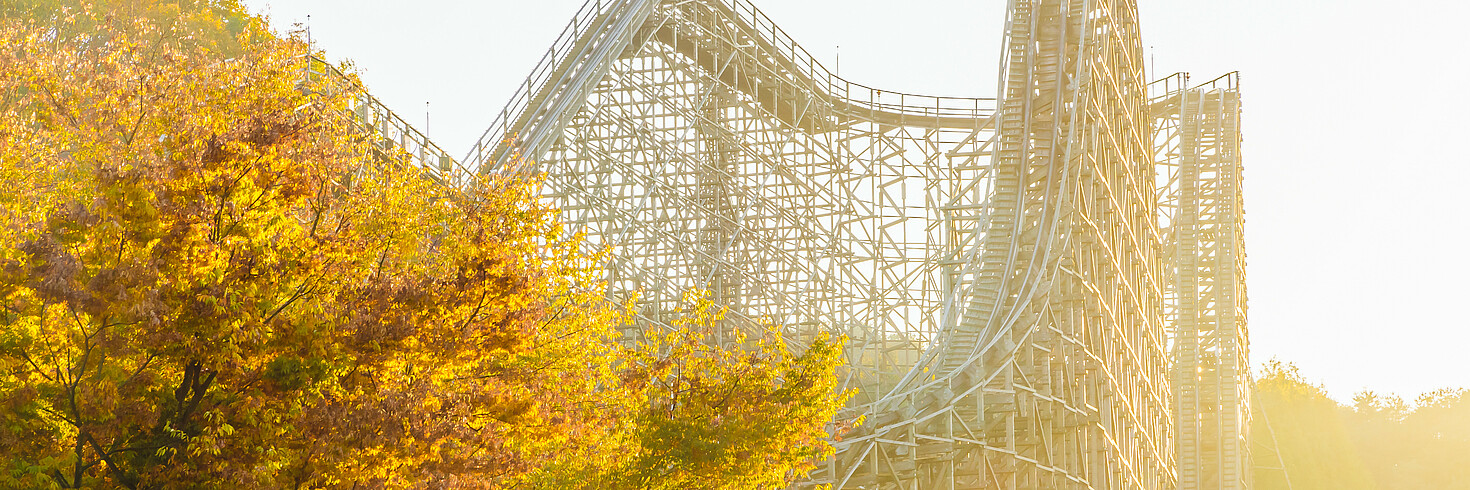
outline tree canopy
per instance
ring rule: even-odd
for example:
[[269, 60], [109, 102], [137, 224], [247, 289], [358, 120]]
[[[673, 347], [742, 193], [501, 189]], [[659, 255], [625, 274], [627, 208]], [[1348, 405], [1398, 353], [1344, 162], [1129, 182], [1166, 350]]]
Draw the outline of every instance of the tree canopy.
[[190, 51], [203, 50], [221, 58], [231, 58], [241, 55], [252, 42], [270, 37], [262, 20], [248, 13], [237, 0], [8, 0], [0, 4], [0, 17], [23, 24], [33, 29], [46, 29], [55, 44], [75, 46], [104, 43], [121, 33], [137, 38], [155, 41], [153, 45], [166, 44], [175, 49]]
[[621, 344], [615, 327], [629, 320], [628, 308], [606, 302], [596, 254], [590, 254], [534, 196], [535, 180], [476, 179], [463, 186], [443, 185], [399, 155], [382, 155], [345, 113], [354, 80], [308, 80], [303, 76], [304, 43], [262, 35], [234, 3], [125, 2], [78, 5], [40, 1], [7, 5], [0, 35], [0, 220], [0, 448], [0, 486], [52, 488], [548, 487], [639, 487], [717, 480], [738, 487], [780, 484], [803, 473], [827, 451], [827, 424], [845, 396], [834, 391], [838, 341], [822, 337], [797, 356], [777, 341], [776, 325], [758, 342], [712, 347], [702, 334], [718, 313], [695, 300], [683, 328], [632, 347]]
[[612, 469], [610, 478], [593, 486], [648, 489], [710, 488], [727, 489], [774, 488], [814, 467], [814, 460], [830, 455], [825, 425], [850, 394], [838, 393], [836, 378], [831, 375], [839, 361], [840, 344], [823, 334], [799, 356], [790, 356], [775, 326], [769, 324], [764, 336], [752, 344], [740, 333], [733, 345], [747, 348], [725, 348], [709, 345], [704, 334], [722, 316], [703, 297], [687, 301], [695, 307], [676, 324], [682, 328], [664, 335], [652, 331], [649, 341], [636, 351], [637, 380], [648, 380], [639, 399], [648, 407], [635, 415], [635, 449], [630, 458]]
[[1352, 406], [1345, 406], [1328, 397], [1324, 389], [1306, 381], [1295, 365], [1272, 360], [1258, 379], [1253, 434], [1257, 442], [1253, 450], [1257, 488], [1264, 490], [1289, 488], [1280, 468], [1283, 462], [1292, 489], [1465, 489], [1470, 486], [1470, 391], [1451, 389], [1439, 390], [1421, 395], [1412, 405], [1395, 396], [1384, 396], [1367, 390], [1354, 396]]
[[[1282, 489], [1369, 489], [1374, 488], [1356, 446], [1351, 441], [1346, 411], [1328, 396], [1321, 387], [1308, 383], [1294, 365], [1271, 361], [1257, 380], [1252, 432], [1255, 443], [1253, 450], [1256, 487], [1261, 490]], [[1279, 469], [1283, 465], [1286, 470], [1285, 474]], [[1285, 476], [1291, 479], [1288, 487]]]

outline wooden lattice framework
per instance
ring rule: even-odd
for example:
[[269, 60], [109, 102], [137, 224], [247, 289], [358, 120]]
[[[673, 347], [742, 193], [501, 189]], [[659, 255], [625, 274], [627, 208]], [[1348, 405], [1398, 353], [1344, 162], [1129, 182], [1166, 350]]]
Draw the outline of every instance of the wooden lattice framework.
[[999, 98], [946, 98], [882, 91], [832, 75], [747, 0], [589, 0], [466, 158], [456, 162], [366, 95], [355, 111], [364, 124], [396, 140], [447, 183], [487, 172], [540, 172], [546, 176], [543, 197], [563, 209], [562, 218], [594, 247], [612, 247], [607, 276], [615, 299], [635, 298], [637, 318], [628, 335], [668, 325], [689, 289], [704, 289], [730, 311], [723, 332], [775, 321], [795, 351], [823, 330], [849, 336], [843, 387], [860, 390], [840, 417], [866, 422], [834, 443], [839, 451], [801, 485], [896, 489], [1021, 488], [1137, 489], [1242, 488], [1248, 486], [1249, 384], [1244, 317], [1244, 257], [1240, 237], [1239, 98], [1234, 76], [1189, 89], [1180, 75], [1149, 86], [1144, 70], [1136, 5], [1130, 0], [1012, 0], [1008, 3]]
[[[750, 3], [739, 1], [587, 3], [533, 78], [486, 134], [465, 161], [482, 170], [543, 172], [547, 198], [562, 208], [563, 218], [596, 247], [611, 246], [610, 281], [616, 295], [638, 293], [632, 334], [671, 321], [688, 289], [709, 290], [717, 304], [730, 307], [726, 328], [747, 328], [767, 320], [784, 326], [791, 348], [798, 349], [821, 331], [835, 331], [850, 338], [845, 386], [860, 388], [854, 405], [870, 404], [909, 374], [922, 352], [937, 340], [944, 298], [943, 262], [934, 259], [958, 248], [946, 229], [980, 224], [987, 193], [994, 99], [932, 97], [880, 90], [847, 81], [827, 71]], [[604, 61], [596, 53], [619, 53]]]
[[1166, 171], [1160, 185], [1165, 191], [1161, 225], [1167, 239], [1169, 322], [1173, 330], [1171, 347], [1180, 490], [1249, 488], [1252, 480], [1250, 450], [1251, 395], [1246, 318], [1246, 297], [1240, 118], [1241, 108], [1237, 74], [1232, 74], [1189, 88], [1186, 75], [1177, 75], [1154, 85], [1163, 93], [1155, 100], [1157, 159]]

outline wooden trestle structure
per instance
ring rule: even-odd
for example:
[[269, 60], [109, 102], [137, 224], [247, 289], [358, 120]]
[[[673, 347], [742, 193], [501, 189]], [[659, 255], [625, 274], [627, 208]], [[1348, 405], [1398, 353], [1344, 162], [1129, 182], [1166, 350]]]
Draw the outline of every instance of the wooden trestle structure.
[[[593, 247], [612, 246], [607, 279], [619, 299], [637, 294], [637, 320], [629, 335], [668, 324], [689, 289], [705, 289], [731, 313], [722, 329], [750, 328], [762, 321], [777, 322], [796, 351], [822, 330], [849, 337], [843, 385], [860, 390], [840, 417], [865, 421], [834, 443], [838, 452], [801, 484], [864, 489], [1074, 488], [1081, 489], [1233, 489], [1249, 487], [1249, 401], [1239, 149], [1239, 95], [1233, 75], [1193, 88], [1180, 75], [1147, 84], [1136, 7], [1132, 0], [1011, 0], [1008, 5], [999, 98], [944, 98], [885, 91], [850, 82], [830, 73], [746, 0], [589, 0], [463, 162], [463, 173], [542, 171], [545, 196]], [[426, 139], [420, 149], [425, 165], [448, 165]], [[364, 123], [383, 124], [377, 110], [364, 110]]]
[[1157, 159], [1165, 171], [1159, 185], [1164, 191], [1161, 226], [1166, 240], [1168, 319], [1173, 329], [1172, 358], [1173, 403], [1175, 408], [1180, 489], [1245, 489], [1251, 487], [1250, 440], [1251, 383], [1246, 322], [1246, 299], [1240, 119], [1241, 109], [1237, 75], [1233, 73], [1188, 89], [1186, 74], [1160, 81], [1161, 96], [1155, 100]]

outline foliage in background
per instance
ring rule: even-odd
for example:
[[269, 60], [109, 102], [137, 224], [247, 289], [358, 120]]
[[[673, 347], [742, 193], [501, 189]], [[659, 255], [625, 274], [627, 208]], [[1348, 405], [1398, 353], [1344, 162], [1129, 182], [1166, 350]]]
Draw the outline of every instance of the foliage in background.
[[[1257, 443], [1253, 452], [1257, 490], [1287, 489], [1276, 457], [1278, 448], [1293, 490], [1332, 489], [1372, 489], [1395, 490], [1441, 489], [1470, 489], [1470, 397], [1465, 390], [1441, 390], [1421, 395], [1412, 406], [1397, 397], [1386, 397], [1367, 391], [1356, 394], [1352, 407], [1344, 406], [1329, 398], [1322, 388], [1308, 383], [1294, 365], [1270, 361], [1255, 385], [1258, 397], [1252, 431]], [[1274, 447], [1270, 443], [1274, 433]]]
[[1272, 360], [1256, 381], [1257, 404], [1253, 408], [1254, 414], [1252, 432], [1257, 447], [1254, 451], [1256, 489], [1261, 490], [1283, 489], [1287, 488], [1280, 470], [1269, 469], [1279, 466], [1265, 441], [1274, 433], [1275, 442], [1290, 478], [1290, 488], [1295, 490], [1316, 489], [1337, 489], [1350, 490], [1375, 488], [1363, 466], [1363, 461], [1351, 441], [1346, 420], [1348, 414], [1319, 387], [1306, 382], [1295, 366]]
[[1470, 391], [1462, 389], [1444, 389], [1420, 395], [1411, 407], [1397, 397], [1384, 397], [1367, 390], [1354, 397], [1354, 413], [1349, 419], [1354, 428], [1353, 438], [1378, 487], [1385, 490], [1436, 489], [1459, 490], [1470, 489]]
[[785, 482], [810, 468], [810, 459], [828, 452], [825, 427], [843, 398], [834, 393], [837, 343], [821, 338], [798, 356], [788, 355], [773, 333], [751, 346], [710, 347], [702, 334], [715, 319], [707, 304], [696, 305], [684, 328], [632, 350], [618, 344], [614, 327], [626, 321], [627, 310], [605, 303], [596, 263], [533, 196], [534, 183], [491, 179], [452, 189], [394, 158], [382, 161], [345, 116], [346, 95], [329, 80], [303, 84], [301, 42], [265, 36], [234, 3], [27, 1], [0, 4], [0, 180], [0, 388], [0, 488], [187, 487], [191, 488], [600, 486], [709, 485], [711, 478], [738, 487]]

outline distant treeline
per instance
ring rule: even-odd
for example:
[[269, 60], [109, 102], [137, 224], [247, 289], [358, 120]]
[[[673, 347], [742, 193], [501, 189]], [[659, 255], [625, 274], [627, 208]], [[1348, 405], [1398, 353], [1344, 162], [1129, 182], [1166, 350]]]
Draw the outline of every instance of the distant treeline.
[[1256, 489], [1331, 490], [1381, 489], [1385, 490], [1470, 489], [1470, 389], [1444, 389], [1420, 395], [1412, 404], [1396, 396], [1383, 396], [1367, 390], [1356, 394], [1350, 407], [1330, 399], [1322, 387], [1306, 381], [1295, 365], [1272, 360], [1258, 379], [1253, 428]]

